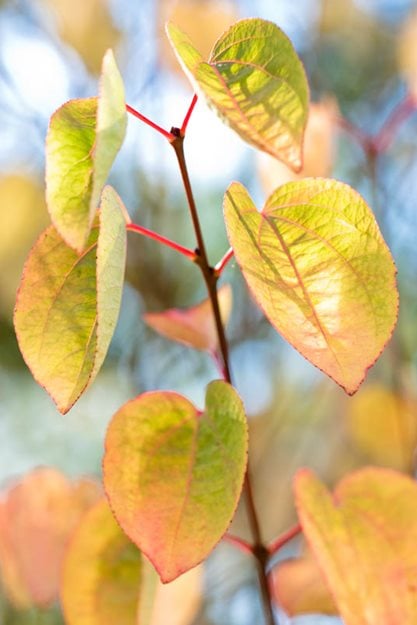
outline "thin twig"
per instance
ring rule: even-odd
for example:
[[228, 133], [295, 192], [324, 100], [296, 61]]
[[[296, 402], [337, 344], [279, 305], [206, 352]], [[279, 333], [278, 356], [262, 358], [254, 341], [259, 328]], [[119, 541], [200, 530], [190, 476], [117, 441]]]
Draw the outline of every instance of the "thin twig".
[[253, 548], [251, 544], [243, 539], [239, 537], [227, 533], [223, 536], [223, 540], [237, 547], [241, 551], [248, 554], [253, 555]]
[[139, 119], [143, 122], [157, 131], [170, 141], [172, 141], [174, 137], [171, 133], [167, 131], [139, 112], [132, 107], [126, 103], [126, 110], [131, 114]]
[[298, 523], [283, 533], [268, 545], [268, 551], [270, 555], [274, 554], [280, 549], [288, 542], [300, 533], [302, 532], [302, 526]]
[[219, 345], [225, 371], [226, 380], [231, 383], [231, 378], [228, 357], [228, 348], [224, 333], [217, 293], [217, 277], [209, 263], [198, 215], [189, 177], [184, 154], [183, 145], [184, 138], [181, 134], [179, 128], [174, 128], [170, 131], [176, 135], [175, 140], [171, 142], [177, 158], [190, 211], [198, 247], [198, 252], [195, 261], [199, 266], [203, 275], [212, 305]]
[[187, 127], [193, 111], [198, 99], [198, 98], [197, 94], [194, 94], [193, 98], [185, 116], [181, 127], [180, 132], [182, 136], [185, 136]]
[[155, 232], [137, 224], [133, 223], [128, 223], [126, 226], [126, 230], [138, 233], [146, 237], [154, 240], [162, 244], [175, 250], [191, 260], [195, 261], [196, 257], [196, 253], [194, 251], [187, 248]]
[[366, 154], [369, 150], [373, 142], [372, 138], [367, 134], [344, 117], [338, 116], [335, 118], [338, 126], [343, 130], [350, 136], [354, 138], [362, 148]]
[[[228, 352], [228, 347], [218, 301], [217, 284], [218, 276], [209, 263], [196, 206], [189, 178], [183, 147], [184, 136], [179, 128], [172, 128], [171, 133], [176, 137], [171, 143], [174, 149], [180, 170], [198, 245], [198, 255], [195, 261], [199, 266], [206, 284], [207, 289], [213, 310], [220, 350], [224, 367], [224, 377], [227, 382], [232, 383]], [[266, 571], [269, 554], [261, 539], [259, 524], [252, 494], [248, 462], [244, 484], [244, 491], [247, 513], [254, 540], [252, 551], [257, 565], [258, 577], [264, 613], [267, 625], [275, 625], [274, 617], [271, 600], [271, 591]]]
[[215, 271], [216, 275], [220, 277], [223, 271], [227, 265], [229, 261], [233, 258], [234, 254], [233, 248], [229, 248], [228, 250], [219, 262], [215, 265], [214, 270]]
[[410, 93], [403, 98], [403, 99], [394, 109], [373, 141], [375, 152], [380, 153], [386, 151], [392, 143], [399, 127], [417, 108], [417, 103], [414, 97]]

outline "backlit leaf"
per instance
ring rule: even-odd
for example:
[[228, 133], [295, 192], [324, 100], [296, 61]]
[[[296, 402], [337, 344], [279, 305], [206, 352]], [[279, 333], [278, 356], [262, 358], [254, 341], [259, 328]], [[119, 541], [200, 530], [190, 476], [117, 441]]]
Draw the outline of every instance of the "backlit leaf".
[[397, 318], [398, 298], [395, 282], [395, 266], [371, 211], [362, 198], [350, 187], [334, 180], [316, 179], [306, 179], [281, 186], [269, 197], [262, 212], [258, 212], [245, 188], [240, 183], [233, 183], [225, 193], [224, 210], [229, 239], [244, 276], [256, 300], [272, 324], [302, 355], [332, 378], [350, 394], [356, 391], [366, 374], [367, 370], [379, 356], [390, 337]]
[[336, 606], [319, 568], [311, 552], [309, 551], [300, 557], [280, 562], [272, 571], [272, 586], [274, 598], [280, 607], [290, 616], [294, 616], [302, 614], [326, 614], [333, 615], [338, 613]]
[[67, 412], [94, 378], [104, 360], [117, 319], [120, 303], [123, 283], [126, 247], [126, 232], [121, 201], [111, 187], [105, 188], [99, 213], [99, 220], [91, 232], [86, 250], [79, 255], [64, 242], [52, 225], [41, 236], [33, 248], [26, 263], [17, 299], [14, 319], [16, 332], [22, 354], [35, 379], [48, 391], [62, 413]]
[[71, 100], [58, 109], [51, 118], [46, 145], [46, 193], [48, 209], [53, 223], [62, 237], [71, 247], [80, 252], [85, 248], [101, 193], [113, 162], [123, 142], [126, 129], [126, 115], [123, 83], [111, 51], [104, 56], [99, 97], [80, 100]]
[[26, 608], [32, 605], [44, 607], [57, 600], [61, 567], [66, 547], [74, 529], [82, 515], [102, 495], [99, 486], [90, 480], [83, 479], [72, 483], [58, 471], [48, 468], [34, 470], [9, 490], [0, 504], [0, 567], [3, 585], [10, 601], [19, 608]]
[[140, 585], [142, 574], [142, 565], [140, 553], [134, 544], [128, 539], [114, 519], [106, 500], [102, 499], [83, 518], [70, 544], [64, 564], [61, 588], [61, 600], [67, 625], [136, 625]]
[[[170, 309], [160, 313], [148, 313], [144, 315], [145, 322], [163, 336], [196, 349], [213, 352], [217, 349], [218, 343], [216, 328], [210, 300], [206, 298], [203, 302], [189, 309]], [[226, 324], [231, 312], [232, 300], [232, 292], [230, 286], [226, 284], [218, 290], [219, 305], [223, 321]]]
[[320, 101], [310, 103], [308, 118], [303, 145], [303, 167], [297, 174], [285, 164], [264, 153], [257, 152], [257, 167], [262, 187], [265, 193], [269, 195], [279, 186], [288, 182], [308, 177], [325, 177], [331, 174], [335, 153], [335, 139], [337, 128], [337, 120], [338, 108], [336, 102], [333, 98], [327, 97]]
[[414, 455], [417, 445], [417, 403], [380, 385], [374, 384], [365, 387], [347, 406], [347, 417], [351, 435], [358, 448], [366, 454], [370, 460], [398, 470], [411, 471], [414, 463]]
[[296, 171], [302, 166], [301, 149], [303, 134], [307, 119], [308, 87], [303, 67], [291, 43], [284, 33], [274, 23], [253, 18], [239, 21], [217, 40], [207, 63], [186, 35], [172, 23], [168, 25], [169, 37], [182, 66], [197, 90], [203, 93], [208, 102], [216, 111], [245, 141], [285, 162]]
[[233, 517], [241, 491], [246, 466], [247, 446], [247, 429], [243, 405], [234, 388], [222, 381], [214, 381], [207, 387], [205, 412], [201, 413], [184, 397], [171, 391], [145, 393], [123, 406], [114, 416], [108, 430], [103, 468], [105, 488], [115, 515], [122, 528], [153, 563], [163, 582], [169, 582], [199, 563], [209, 554], [225, 532]]
[[304, 534], [312, 549], [334, 597], [344, 623], [348, 625], [414, 625], [417, 621], [417, 553], [415, 547], [417, 539], [417, 483], [409, 477], [388, 469], [367, 468], [356, 472], [343, 479], [336, 489], [333, 497], [315, 476], [308, 470], [300, 471], [296, 478], [295, 487], [297, 507]]

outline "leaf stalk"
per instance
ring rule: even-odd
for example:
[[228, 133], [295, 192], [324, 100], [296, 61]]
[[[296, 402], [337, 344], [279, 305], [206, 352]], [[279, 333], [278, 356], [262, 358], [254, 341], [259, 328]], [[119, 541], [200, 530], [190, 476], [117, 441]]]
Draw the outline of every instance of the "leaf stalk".
[[126, 230], [138, 233], [146, 237], [156, 241], [182, 254], [182, 255], [195, 262], [196, 256], [196, 252], [185, 247], [177, 243], [166, 237], [144, 227], [134, 223], [128, 223], [126, 226]]

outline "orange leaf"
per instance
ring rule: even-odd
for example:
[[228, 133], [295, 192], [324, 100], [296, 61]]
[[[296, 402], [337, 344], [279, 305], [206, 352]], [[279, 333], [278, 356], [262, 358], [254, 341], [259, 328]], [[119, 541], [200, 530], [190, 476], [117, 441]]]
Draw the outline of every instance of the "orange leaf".
[[290, 616], [302, 614], [327, 614], [332, 615], [338, 613], [336, 606], [321, 572], [311, 552], [308, 550], [302, 557], [284, 561], [280, 563], [272, 570], [272, 586], [274, 597], [279, 606]]
[[[210, 300], [206, 298], [203, 302], [189, 309], [170, 309], [160, 313], [147, 313], [143, 316], [145, 321], [155, 330], [160, 334], [170, 339], [200, 350], [214, 352], [217, 348], [218, 341], [214, 318]], [[221, 287], [218, 292], [219, 304], [223, 322], [226, 323], [230, 315], [232, 303], [232, 294], [231, 287], [226, 284]]]
[[58, 593], [60, 571], [65, 549], [72, 532], [82, 515], [100, 495], [100, 489], [94, 482], [84, 479], [72, 483], [60, 472], [50, 468], [34, 470], [9, 490], [0, 506], [0, 567], [5, 588], [10, 599], [17, 607], [22, 608], [32, 605], [45, 606], [56, 600]]
[[356, 472], [343, 479], [336, 489], [333, 498], [321, 482], [308, 470], [300, 471], [296, 477], [295, 488], [297, 507], [304, 533], [331, 590], [345, 625], [414, 625], [417, 621], [417, 552], [415, 546], [417, 542], [417, 484], [409, 477], [388, 469], [367, 468]]

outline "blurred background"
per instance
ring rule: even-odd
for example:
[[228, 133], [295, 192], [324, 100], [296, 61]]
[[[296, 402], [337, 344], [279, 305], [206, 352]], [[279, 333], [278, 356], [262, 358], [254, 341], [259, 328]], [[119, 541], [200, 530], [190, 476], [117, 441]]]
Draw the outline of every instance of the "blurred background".
[[[237, 18], [255, 16], [272, 20], [290, 36], [307, 69], [312, 102], [302, 175], [334, 176], [359, 190], [372, 207], [397, 264], [401, 304], [399, 322], [393, 340], [357, 394], [351, 399], [279, 338], [251, 300], [233, 259], [221, 279], [233, 286], [233, 308], [228, 327], [233, 374], [250, 418], [254, 491], [265, 540], [270, 540], [296, 522], [291, 493], [291, 479], [299, 466], [312, 466], [330, 485], [356, 467], [372, 463], [414, 474], [417, 437], [417, 118], [412, 100], [417, 97], [417, 1], [409, 0], [138, 0], [0, 0], [0, 433], [1, 437], [0, 480], [4, 491], [35, 467], [49, 465], [73, 480], [85, 474], [100, 479], [103, 438], [109, 418], [121, 404], [141, 392], [153, 389], [171, 389], [183, 393], [201, 407], [206, 383], [218, 375], [209, 357], [158, 336], [142, 319], [143, 313], [194, 305], [206, 297], [199, 270], [177, 253], [130, 233], [126, 281], [119, 323], [106, 363], [93, 386], [65, 417], [58, 414], [51, 400], [33, 380], [18, 351], [11, 317], [24, 260], [39, 233], [49, 222], [44, 200], [44, 142], [50, 115], [66, 100], [96, 95], [102, 56], [107, 48], [113, 48], [125, 82], [127, 102], [165, 128], [180, 124], [194, 93], [174, 58], [164, 33], [164, 23], [170, 18], [187, 32], [206, 56], [217, 37]], [[222, 217], [222, 197], [231, 180], [243, 181], [260, 207], [273, 188], [295, 177], [282, 165], [246, 146], [199, 101], [189, 125], [186, 147], [190, 173], [211, 260], [214, 265], [228, 248]], [[112, 170], [111, 179], [135, 221], [194, 249], [195, 243], [174, 156], [163, 137], [130, 116], [127, 139]], [[204, 569], [204, 588], [193, 613], [178, 625], [247, 625], [262, 622], [253, 562], [229, 545], [221, 544]], [[0, 625], [57, 624], [63, 620], [54, 597], [38, 608], [34, 598], [20, 604], [5, 588], [0, 601]], [[289, 622], [282, 611], [280, 623], [338, 623], [337, 618], [296, 616]], [[232, 532], [249, 539], [244, 511], [238, 510]], [[0, 531], [6, 532], [14, 516], [0, 513]], [[367, 137], [378, 136], [383, 150], [375, 153]], [[300, 546], [296, 542], [278, 556], [288, 557]], [[6, 551], [0, 537], [0, 561]], [[14, 514], [26, 515], [24, 506]]]

